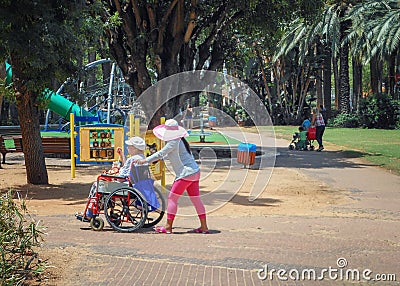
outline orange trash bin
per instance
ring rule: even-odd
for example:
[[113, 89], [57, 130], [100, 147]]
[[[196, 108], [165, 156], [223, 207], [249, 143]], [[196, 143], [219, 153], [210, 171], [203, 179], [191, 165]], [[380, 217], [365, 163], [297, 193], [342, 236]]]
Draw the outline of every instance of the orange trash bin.
[[238, 145], [237, 158], [237, 162], [246, 166], [247, 165], [253, 165], [255, 161], [256, 150], [256, 146], [255, 144], [245, 143], [241, 143]]

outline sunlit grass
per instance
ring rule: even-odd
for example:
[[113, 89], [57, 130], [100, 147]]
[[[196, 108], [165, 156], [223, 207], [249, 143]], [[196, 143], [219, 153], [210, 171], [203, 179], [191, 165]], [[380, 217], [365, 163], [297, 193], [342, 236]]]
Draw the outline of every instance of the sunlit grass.
[[[331, 128], [327, 127], [325, 131], [323, 139], [327, 142], [340, 146], [342, 149], [350, 151], [359, 151], [364, 154], [363, 158], [374, 164], [381, 166], [398, 174], [400, 174], [400, 130], [363, 129], [355, 128]], [[283, 138], [288, 140], [292, 140], [292, 134], [297, 130], [297, 126], [273, 126], [277, 137]]]

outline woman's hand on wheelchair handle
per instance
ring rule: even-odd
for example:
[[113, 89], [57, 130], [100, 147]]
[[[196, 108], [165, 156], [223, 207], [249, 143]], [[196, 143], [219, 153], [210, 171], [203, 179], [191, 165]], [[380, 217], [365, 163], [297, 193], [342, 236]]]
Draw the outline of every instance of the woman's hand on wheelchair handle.
[[138, 165], [142, 165], [147, 163], [147, 160], [145, 159], [138, 159], [140, 160], [135, 160], [134, 163]]

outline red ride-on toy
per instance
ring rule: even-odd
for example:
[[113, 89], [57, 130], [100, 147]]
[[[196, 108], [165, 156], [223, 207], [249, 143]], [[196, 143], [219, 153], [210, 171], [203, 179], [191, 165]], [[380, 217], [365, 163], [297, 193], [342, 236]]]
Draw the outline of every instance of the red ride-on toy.
[[309, 127], [308, 130], [307, 134], [307, 138], [309, 146], [309, 150], [313, 151], [315, 148], [313, 144], [316, 139], [316, 128], [314, 127]]
[[299, 143], [300, 143], [300, 132], [296, 132], [293, 134], [293, 138], [289, 145], [289, 150], [311, 150], [311, 151], [315, 149], [314, 144], [313, 146], [313, 141], [316, 140], [316, 128], [314, 127], [310, 127], [307, 132], [307, 139], [304, 147], [301, 147]]
[[161, 191], [154, 187], [154, 181], [150, 176], [148, 165], [136, 166], [132, 164], [129, 178], [105, 174], [99, 175], [89, 194], [87, 203], [83, 215], [76, 215], [77, 219], [85, 222], [89, 222], [92, 229], [100, 231], [104, 226], [104, 221], [100, 215], [104, 215], [110, 226], [115, 230], [122, 232], [132, 232], [143, 227], [151, 227], [157, 224], [162, 218], [165, 212], [166, 206], [165, 200]]

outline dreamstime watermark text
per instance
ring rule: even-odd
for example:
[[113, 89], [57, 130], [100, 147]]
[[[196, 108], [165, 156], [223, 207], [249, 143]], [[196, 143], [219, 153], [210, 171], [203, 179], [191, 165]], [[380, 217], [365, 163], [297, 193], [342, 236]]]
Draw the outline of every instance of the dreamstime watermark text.
[[396, 274], [390, 273], [373, 273], [373, 271], [369, 269], [357, 269], [347, 268], [349, 262], [344, 258], [339, 258], [336, 263], [338, 267], [331, 267], [319, 269], [307, 268], [299, 270], [294, 268], [292, 269], [280, 269], [272, 268], [267, 264], [258, 270], [257, 275], [260, 280], [273, 280], [286, 281], [290, 280], [295, 281], [319, 281], [323, 280], [344, 281], [388, 281], [392, 282], [396, 281]]

